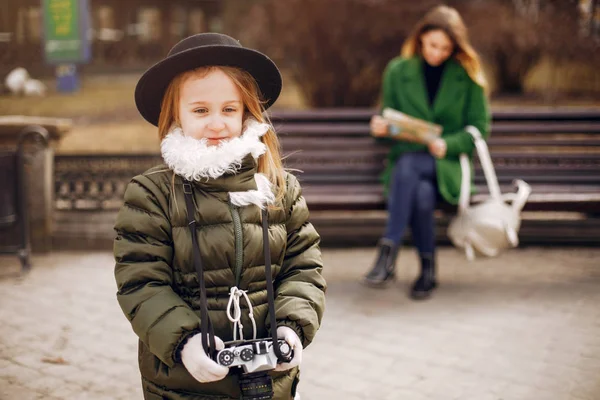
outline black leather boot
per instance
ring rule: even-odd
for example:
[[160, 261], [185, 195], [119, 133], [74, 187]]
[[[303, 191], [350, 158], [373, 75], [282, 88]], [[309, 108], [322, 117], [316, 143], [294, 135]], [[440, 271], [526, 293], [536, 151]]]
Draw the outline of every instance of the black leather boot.
[[372, 287], [383, 287], [396, 276], [394, 272], [399, 246], [395, 245], [390, 239], [383, 238], [378, 242], [379, 253], [375, 264], [369, 273], [364, 277], [362, 282], [366, 285]]
[[428, 255], [424, 256], [421, 256], [421, 272], [419, 277], [413, 284], [410, 295], [412, 299], [419, 300], [426, 299], [430, 297], [433, 291], [437, 287], [437, 283], [435, 275], [435, 260], [434, 255]]

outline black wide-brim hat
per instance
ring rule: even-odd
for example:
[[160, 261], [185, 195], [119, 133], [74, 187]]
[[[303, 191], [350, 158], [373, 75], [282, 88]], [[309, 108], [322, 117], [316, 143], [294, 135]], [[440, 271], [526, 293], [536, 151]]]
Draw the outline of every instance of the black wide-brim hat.
[[256, 81], [260, 92], [259, 95], [265, 109], [269, 108], [277, 99], [281, 91], [282, 83], [281, 75], [275, 63], [265, 55], [255, 50], [245, 48], [235, 39], [226, 35], [217, 33], [202, 33], [185, 38], [174, 46], [165, 58], [148, 69], [142, 76], [138, 82], [135, 91], [135, 100], [138, 110], [145, 120], [158, 127], [162, 99], [169, 84], [176, 76], [183, 72], [205, 66], [222, 66], [237, 67], [250, 73]]

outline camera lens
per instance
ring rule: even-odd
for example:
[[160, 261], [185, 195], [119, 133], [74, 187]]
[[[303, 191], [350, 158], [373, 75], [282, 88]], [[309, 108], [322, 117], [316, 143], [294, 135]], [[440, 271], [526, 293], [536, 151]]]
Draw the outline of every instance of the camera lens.
[[242, 399], [247, 400], [269, 400], [273, 398], [272, 378], [265, 372], [245, 375], [240, 376], [240, 387], [242, 394]]

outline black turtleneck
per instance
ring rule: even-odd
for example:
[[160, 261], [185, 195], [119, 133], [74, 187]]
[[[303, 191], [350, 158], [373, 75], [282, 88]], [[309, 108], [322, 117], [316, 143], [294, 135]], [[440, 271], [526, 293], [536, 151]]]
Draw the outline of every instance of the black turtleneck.
[[437, 93], [438, 92], [442, 74], [446, 64], [446, 61], [440, 65], [435, 67], [430, 65], [423, 59], [423, 71], [429, 99], [429, 104], [432, 106]]

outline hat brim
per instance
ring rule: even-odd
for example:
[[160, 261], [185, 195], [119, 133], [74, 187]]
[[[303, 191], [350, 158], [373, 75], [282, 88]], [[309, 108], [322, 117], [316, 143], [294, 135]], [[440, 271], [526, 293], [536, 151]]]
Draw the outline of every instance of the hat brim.
[[272, 60], [258, 51], [242, 47], [218, 45], [209, 45], [183, 51], [167, 57], [151, 67], [144, 73], [138, 82], [135, 91], [135, 99], [136, 105], [142, 117], [152, 124], [158, 126], [162, 100], [169, 83], [180, 73], [200, 67], [212, 65], [237, 67], [250, 73], [256, 81], [260, 91], [259, 95], [266, 110], [277, 100], [281, 91], [282, 83], [280, 72]]

